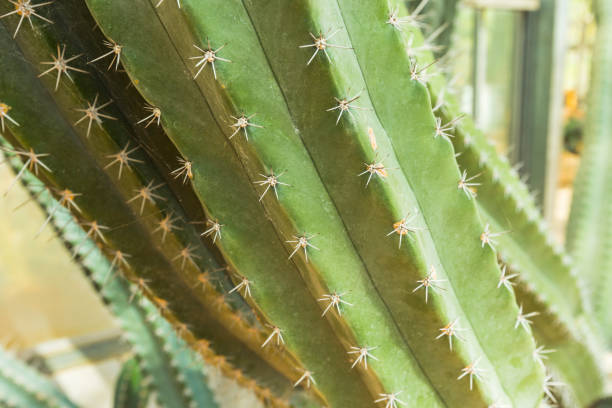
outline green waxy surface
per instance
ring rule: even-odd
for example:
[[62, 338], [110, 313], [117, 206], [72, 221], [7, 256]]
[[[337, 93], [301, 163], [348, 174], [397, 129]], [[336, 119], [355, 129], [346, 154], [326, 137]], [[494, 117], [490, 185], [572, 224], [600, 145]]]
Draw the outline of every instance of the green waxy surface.
[[[588, 288], [577, 278], [574, 263], [558, 244], [554, 244], [532, 196], [505, 159], [497, 154], [494, 148], [475, 127], [470, 118], [466, 117], [459, 122], [452, 141], [458, 155], [457, 159], [460, 169], [466, 169], [469, 175], [480, 174], [474, 181], [482, 184], [477, 187], [476, 205], [481, 216], [493, 232], [505, 232], [496, 238], [496, 250], [501, 260], [509, 266], [509, 273], [519, 273], [517, 279], [530, 290], [517, 292], [517, 304], [523, 304], [525, 312], [536, 312], [541, 314], [534, 318], [533, 333], [537, 344], [549, 350], [569, 350], [552, 353], [545, 365], [556, 374], [556, 378], [566, 383], [571, 403], [585, 405], [602, 393], [601, 373], [597, 363], [597, 355], [601, 347], [592, 323], [580, 324], [583, 319], [591, 320], [584, 314], [589, 312], [591, 301], [588, 297]], [[459, 113], [455, 101], [448, 97], [439, 114], [445, 122], [452, 120]], [[434, 93], [439, 95], [444, 86], [443, 81], [436, 78], [431, 85]], [[568, 364], [566, 353], [580, 360], [582, 364]], [[539, 300], [534, 305], [530, 299], [534, 295]], [[423, 63], [431, 60], [426, 58]]]
[[[546, 367], [555, 373], [556, 378], [567, 384], [565, 395], [570, 396], [568, 404], [575, 403], [583, 406], [601, 394], [602, 380], [596, 357], [600, 348], [592, 323], [580, 324], [589, 310], [590, 300], [582, 282], [577, 279], [572, 261], [551, 238], [533, 198], [524, 184], [520, 181], [516, 172], [475, 127], [470, 118], [466, 117], [459, 122], [452, 140], [460, 169], [465, 169], [469, 175], [480, 175], [473, 181], [481, 183], [477, 188], [476, 204], [483, 221], [489, 224], [493, 232], [505, 232], [496, 238], [496, 249], [501, 260], [509, 266], [508, 273], [517, 273], [522, 286], [530, 289], [517, 292], [517, 304], [523, 304], [525, 312], [536, 312], [541, 314], [534, 318], [533, 334], [537, 344], [548, 350], [560, 350], [551, 354], [546, 362]], [[435, 77], [430, 86], [434, 95], [447, 95], [443, 103], [435, 97], [435, 102], [443, 107], [438, 114], [445, 123], [458, 116], [457, 103], [443, 90], [446, 85], [440, 77]], [[432, 59], [429, 55], [419, 62], [426, 65]], [[581, 364], [568, 364], [571, 359], [581, 360]], [[538, 301], [534, 305], [532, 296], [537, 296]]]
[[[377, 114], [387, 131], [399, 160], [400, 165], [413, 190], [447, 277], [487, 358], [492, 362], [494, 373], [489, 373], [489, 382], [496, 376], [515, 405], [532, 406], [539, 402], [542, 374], [531, 358], [533, 343], [528, 334], [514, 329], [516, 306], [511, 296], [495, 290], [499, 273], [493, 254], [488, 248], [482, 249], [479, 239], [483, 227], [478, 218], [473, 204], [457, 186], [459, 174], [453, 160], [453, 149], [441, 138], [434, 139], [434, 124], [426, 90], [423, 86], [410, 78], [410, 61], [403, 51], [404, 43], [399, 32], [387, 23], [389, 9], [384, 2], [370, 2], [338, 1], [339, 5]], [[389, 87], [378, 86], [381, 81], [394, 85]], [[405, 106], [405, 110], [398, 109], [398, 100]], [[436, 177], [427, 176], [435, 173]]]
[[[510, 174], [508, 165], [504, 165], [497, 157], [493, 149], [487, 145], [483, 146], [483, 137], [468, 119], [461, 122], [456, 139], [461, 140], [469, 136], [472, 141], [469, 148], [457, 144], [456, 149], [463, 153], [457, 158], [461, 168], [465, 168], [471, 173], [477, 172], [482, 173], [477, 180], [483, 184], [478, 186], [477, 199], [478, 207], [485, 221], [491, 224], [494, 231], [511, 231], [497, 238], [499, 244], [498, 251], [506, 262], [519, 266], [524, 278], [529, 281], [557, 312], [564, 319], [570, 322], [573, 317], [583, 311], [582, 301], [575, 277], [571, 276], [571, 270], [561, 254], [555, 252], [539, 228], [540, 216], [531, 218], [528, 214], [538, 210], [529, 207], [528, 198], [516, 199], [521, 193], [522, 186]], [[494, 171], [505, 179], [501, 182], [492, 180]], [[506, 190], [511, 185], [515, 194], [511, 197]], [[486, 164], [482, 159], [483, 155], [488, 157]], [[516, 208], [524, 204], [524, 209]]]
[[[284, 231], [288, 240], [293, 231], [317, 231], [313, 243], [323, 250], [309, 252], [310, 263], [299, 265], [304, 269], [320, 273], [323, 283], [332, 291], [345, 292], [345, 300], [358, 302], [356, 308], [344, 306], [342, 316], [361, 345], [381, 345], [381, 339], [389, 337], [389, 318], [381, 317], [380, 294], [390, 303], [395, 295], [399, 299], [393, 307], [405, 306], [406, 295], [429, 270], [422, 264], [415, 266], [410, 258], [398, 258], [396, 242], [391, 239], [354, 243], [360, 249], [367, 245], [371, 254], [376, 253], [379, 276], [372, 278], [356, 258], [351, 242], [345, 236], [343, 221], [351, 224], [348, 228], [356, 236], [373, 233], [382, 236], [387, 234], [391, 225], [404, 214], [394, 207], [401, 201], [389, 189], [407, 189], [399, 180], [384, 182], [380, 188], [376, 179], [365, 190], [365, 178], [359, 179], [356, 175], [363, 170], [362, 162], [374, 156], [368, 143], [347, 145], [353, 135], [334, 123], [336, 115], [317, 108], [322, 100], [303, 93], [304, 104], [298, 105], [292, 102], [286, 108], [281, 91], [266, 84], [275, 81], [264, 55], [258, 52], [259, 42], [251, 27], [242, 25], [249, 17], [239, 1], [207, 4], [206, 8], [197, 2], [183, 4], [185, 15], [171, 7], [157, 12], [186, 62], [191, 52], [193, 39], [183, 21], [188, 20], [198, 33], [196, 38], [210, 37], [214, 49], [214, 39], [222, 39], [228, 44], [218, 54], [233, 63], [218, 62], [216, 82], [211, 69], [202, 73], [198, 83], [218, 116], [227, 117], [235, 112], [257, 112], [256, 123], [264, 126], [264, 130], [250, 130], [249, 142], [239, 133], [233, 141], [253, 180], [266, 170], [259, 170], [258, 164], [285, 172], [281, 180], [291, 185], [279, 187], [279, 210], [272, 192], [263, 202], [278, 230]], [[426, 360], [435, 367], [438, 382], [455, 401], [477, 401], [478, 395], [460, 383], [448, 381], [464, 366], [442, 341], [431, 342], [431, 334], [446, 324], [435, 313], [435, 309], [427, 309], [421, 296], [413, 295], [408, 313], [400, 317], [404, 333], [414, 333], [409, 345], [422, 361]], [[393, 349], [378, 348], [374, 353], [381, 361], [369, 363], [389, 391], [402, 388], [417, 403], [421, 403], [416, 383], [406, 390], [410, 377], [421, 377], [402, 368], [401, 375], [387, 362], [404, 358], [394, 350], [405, 346], [396, 344]], [[296, 61], [290, 61], [299, 76], [304, 69], [303, 51], [290, 49], [291, 56], [297, 55]], [[318, 96], [325, 97], [323, 104], [333, 102], [334, 84]], [[277, 220], [286, 212], [290, 215], [289, 228]], [[410, 275], [400, 271], [403, 266], [422, 269]], [[329, 199], [316, 171], [327, 184], [334, 201]], [[357, 202], [352, 198], [372, 191], [379, 192]], [[387, 213], [389, 205], [393, 216], [381, 219], [371, 213]], [[227, 108], [219, 101], [228, 98], [236, 108]], [[405, 254], [418, 260], [420, 248]], [[230, 26], [223, 22], [239, 16], [237, 24]], [[332, 153], [342, 150], [342, 161], [335, 160]], [[292, 110], [298, 129], [294, 129], [288, 109]], [[323, 87], [326, 71], [321, 71], [319, 85]], [[206, 12], [208, 5], [218, 11], [213, 16]], [[301, 113], [305, 110], [309, 122], [305, 124]], [[304, 41], [303, 32], [299, 32], [296, 41]], [[399, 275], [391, 279], [390, 273], [393, 268]], [[443, 355], [448, 364], [440, 365], [439, 360]], [[355, 169], [347, 168], [346, 163], [355, 163]], [[412, 246], [406, 237], [404, 248]], [[309, 154], [316, 159], [314, 169]], [[309, 206], [306, 202], [316, 202], [318, 206]], [[346, 218], [337, 219], [337, 211]], [[375, 286], [371, 286], [369, 279], [375, 280]], [[253, 85], [252, 77], [260, 80]], [[321, 159], [328, 163], [319, 166]], [[244, 49], [253, 50], [246, 55]], [[308, 104], [316, 109], [307, 109]]]
[[[358, 111], [354, 114], [358, 123], [354, 125], [348, 114], [344, 113], [339, 125], [335, 125], [338, 112], [324, 112], [336, 104], [334, 97], [343, 98], [351, 85], [353, 97], [361, 88], [343, 77], [342, 70], [352, 69], [342, 58], [348, 50], [330, 48], [329, 52], [334, 62], [328, 66], [322, 53], [307, 67], [306, 63], [313, 53], [312, 49], [298, 49], [299, 45], [311, 43], [308, 32], [325, 32], [337, 22], [315, 20], [317, 25], [303, 18], [305, 2], [297, 2], [295, 9], [284, 9], [280, 3], [271, 2], [264, 5], [256, 2], [247, 6], [267, 56], [279, 82], [301, 136], [355, 244], [387, 306], [395, 313], [394, 317], [414, 353], [432, 382], [446, 398], [475, 402], [478, 397], [476, 392], [469, 393], [469, 388], [455, 380], [463, 365], [443, 341], [433, 341], [440, 328], [449, 321], [442, 321], [436, 311], [424, 304], [424, 293], [410, 294], [428, 270], [420, 255], [421, 248], [415, 247], [408, 237], [404, 237], [402, 251], [398, 250], [397, 236], [386, 236], [393, 228], [393, 224], [413, 208], [403, 200], [412, 194], [395, 167], [384, 143], [384, 130], [374, 121], [359, 120], [368, 112]], [[360, 179], [356, 176], [365, 169], [363, 163], [373, 161], [376, 155], [371, 149], [367, 134], [368, 125], [372, 127], [381, 145], [378, 156], [388, 168], [389, 177], [384, 181], [373, 179], [366, 189], [364, 176]], [[334, 43], [341, 45], [347, 41], [341, 33], [334, 37]], [[363, 95], [354, 105], [367, 107], [367, 96]], [[438, 299], [432, 294], [433, 305]], [[442, 358], [447, 364], [438, 364]], [[294, 13], [299, 6], [300, 13]], [[398, 194], [405, 196], [398, 200]]]
[[[313, 152], [317, 147], [321, 151], [327, 150], [328, 156], [339, 150], [345, 152], [350, 151], [350, 147], [346, 147], [346, 140], [339, 141], [333, 148], [324, 149], [319, 139], [316, 143], [307, 141], [307, 135], [314, 133], [316, 123], [313, 119], [317, 116], [321, 116], [321, 110], [317, 106], [327, 103], [333, 102], [332, 86], [328, 89], [324, 88], [323, 95], [328, 95], [327, 102], [320, 103], [320, 100], [307, 99], [307, 92], [303, 92], [301, 88], [296, 85], [301, 83], [305, 90], [310, 84], [306, 76], [302, 75], [304, 63], [301, 62], [302, 67], [296, 69], [296, 63], [288, 56], [296, 53], [292, 50], [288, 51], [286, 45], [284, 48], [280, 42], [287, 42], [298, 38], [298, 36], [286, 28], [303, 25], [303, 22], [295, 22], [291, 20], [297, 5], [294, 9], [286, 10], [282, 7], [271, 4], [262, 7], [258, 4], [251, 5], [247, 3], [247, 8], [250, 13], [250, 17], [256, 26], [260, 14], [270, 21], [284, 21], [283, 25], [268, 24], [266, 27], [276, 27], [277, 30], [282, 30], [287, 31], [281, 34], [277, 32], [273, 35], [268, 34], [265, 29], [260, 28], [259, 33], [260, 37], [267, 36], [259, 39], [266, 51], [273, 56], [268, 55], [268, 59], [275, 68], [279, 67], [276, 74], [279, 81], [285, 81], [283, 89], [287, 92], [294, 92], [307, 101], [301, 105], [297, 105], [300, 109], [295, 109], [296, 103], [292, 99], [292, 94], [287, 97], [290, 108], [294, 116], [300, 120], [302, 115], [312, 120], [303, 126], [301, 122], [296, 122], [301, 131], [306, 144], [310, 149], [311, 154], [315, 156], [315, 162], [320, 169], [319, 165], [323, 160], [318, 159], [322, 156], [317, 156], [317, 152]], [[243, 64], [251, 69], [258, 66], [252, 63], [252, 60], [246, 61], [242, 55], [241, 50], [235, 47], [232, 54], [232, 44], [236, 44], [237, 40], [232, 40], [240, 35], [238, 33], [235, 37], [223, 31], [223, 27], [218, 29], [218, 26], [223, 26], [223, 23], [215, 25], [215, 21], [217, 17], [221, 18], [224, 13], [219, 13], [220, 17], [216, 14], [214, 18], [205, 19], [205, 16], [197, 16], [198, 7], [193, 7], [190, 10], [189, 3], [186, 7], [191, 18], [197, 22], [193, 24], [197, 27], [197, 23], [201, 23], [199, 35], [201, 38], [205, 35], [212, 37], [213, 45], [213, 49], [218, 47], [214, 45], [215, 37], [219, 40], [228, 41], [229, 45], [224, 48], [220, 53], [222, 57], [231, 59], [233, 63], [224, 65], [222, 61], [217, 64], [217, 73], [218, 81], [221, 82], [220, 88], [228, 88], [228, 93], [234, 97], [234, 103], [240, 107], [240, 109], [245, 109], [244, 104], [251, 104], [252, 108], [257, 108], [258, 116], [262, 109], [265, 111], [265, 103], [262, 103], [264, 92], [257, 94], [257, 87], [253, 90], [249, 89], [246, 85], [240, 83], [239, 74], [243, 73], [243, 68], [239, 67], [233, 68], [237, 64]], [[279, 162], [278, 156], [289, 155], [285, 152], [281, 155], [278, 153], [265, 155], [266, 152], [274, 152], [275, 143], [271, 143], [269, 139], [263, 139], [259, 130], [255, 129], [251, 134], [250, 140], [253, 145], [256, 145], [256, 151], [260, 153], [264, 163], [271, 159]], [[332, 173], [328, 168], [321, 171], [323, 179], [327, 176], [326, 183], [330, 184], [331, 175], [335, 176], [338, 184], [347, 181], [341, 173], [346, 173], [346, 168], [339, 168], [338, 171]], [[333, 114], [328, 115], [329, 120], [323, 121], [319, 133], [328, 139], [334, 138], [331, 132], [334, 132], [333, 119]], [[206, 77], [207, 83], [200, 79], [199, 83], [206, 83], [200, 86], [205, 90], [215, 86], [214, 78], [210, 75]], [[181, 31], [179, 28], [178, 20], [170, 20], [175, 24], [166, 23], [166, 27], [169, 32]], [[341, 194], [337, 184], [332, 184], [333, 188], [328, 188], [336, 198]], [[266, 81], [266, 72], [260, 72], [255, 69], [254, 72], [264, 84]], [[190, 44], [180, 44], [190, 41], [183, 36], [177, 47], [178, 49], [187, 48]], [[256, 123], [265, 125], [267, 130], [271, 126], [266, 126], [266, 119], [270, 119], [265, 115], [261, 115], [261, 119]], [[290, 190], [281, 190], [281, 203], [285, 204], [284, 198], [290, 194]], [[319, 252], [314, 252], [311, 256], [313, 263], [317, 262], [319, 256]], [[278, 58], [270, 50], [276, 50], [283, 55], [284, 59]], [[237, 27], [243, 22], [239, 20], [233, 27], [232, 25], [232, 31], [238, 31]], [[292, 79], [301, 78], [291, 83], [286, 79], [290, 74]], [[159, 14], [163, 15], [173, 12], [166, 10], [162, 10]], [[323, 82], [322, 75], [317, 78], [320, 86]], [[207, 94], [207, 99], [215, 101], [214, 96], [212, 97]], [[286, 13], [281, 17], [275, 15], [274, 13]], [[354, 202], [354, 194], [347, 195]], [[370, 246], [375, 246], [367, 240], [365, 243]], [[284, 65], [278, 65], [277, 61], [283, 61]], [[394, 222], [389, 220], [385, 225], [390, 225]], [[338, 166], [346, 165], [343, 160]], [[245, 44], [246, 48], [252, 49], [248, 44]], [[276, 38], [279, 44], [273, 44]], [[364, 245], [363, 241], [362, 243], [356, 243], [356, 245]], [[231, 75], [237, 71], [239, 75]], [[312, 70], [317, 69], [313, 67], [308, 67]], [[394, 219], [396, 220], [401, 217], [399, 215]], [[343, 142], [342, 148], [338, 145]], [[336, 52], [332, 48], [330, 52]], [[358, 163], [362, 160], [354, 160]], [[174, 14], [179, 14], [175, 10]], [[308, 32], [306, 28], [303, 32]], [[246, 110], [247, 114], [251, 112]], [[161, 17], [163, 21], [165, 17]], [[319, 20], [318, 23], [323, 24]], [[345, 64], [342, 68], [346, 68]], [[393, 283], [397, 284], [397, 280]], [[226, 28], [229, 25], [225, 24]], [[236, 102], [237, 100], [243, 103]], [[279, 125], [275, 122], [274, 125]], [[383, 222], [378, 225], [383, 225]], [[232, 6], [227, 5], [228, 8]], [[318, 104], [312, 102], [319, 102]], [[306, 111], [304, 114], [302, 110]], [[242, 148], [246, 150], [249, 148]]]

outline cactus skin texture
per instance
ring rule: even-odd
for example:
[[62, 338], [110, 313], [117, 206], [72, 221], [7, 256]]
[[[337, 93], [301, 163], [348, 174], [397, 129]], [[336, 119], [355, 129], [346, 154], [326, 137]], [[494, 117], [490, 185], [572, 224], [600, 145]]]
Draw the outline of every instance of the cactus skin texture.
[[[153, 0], [85, 0], [85, 5], [112, 49], [104, 61], [95, 61], [103, 54], [101, 33], [91, 33], [90, 18], [81, 1], [68, 0], [48, 5], [43, 13], [54, 25], [34, 21], [35, 29], [25, 27], [12, 39], [19, 19], [2, 19], [0, 41], [1, 99], [12, 108], [5, 135], [15, 149], [33, 149], [53, 172], [39, 169], [38, 175], [63, 206], [69, 208], [111, 263], [116, 250], [130, 255], [129, 264], [121, 266], [123, 276], [136, 284], [187, 342], [207, 358], [212, 350], [225, 373], [250, 387], [271, 406], [286, 406], [292, 387], [306, 389], [319, 403], [333, 407], [538, 406], [544, 397], [545, 371], [534, 357], [536, 346], [529, 323], [520, 321], [531, 309], [520, 312], [514, 292], [497, 285], [501, 272], [493, 242], [488, 242], [476, 199], [461, 186], [452, 142], [438, 133], [424, 72], [404, 50], [420, 33], [409, 25], [403, 5], [383, 0], [295, 0], [183, 0], [178, 4]], [[89, 65], [70, 62], [91, 74], [71, 73], [75, 82], [43, 75], [39, 65], [58, 44], [67, 44], [70, 56], [84, 53]], [[121, 178], [106, 159], [128, 143], [140, 148]], [[182, 229], [161, 236], [159, 227], [168, 213], [178, 218]], [[91, 130], [81, 108], [95, 100], [97, 104]], [[90, 232], [93, 220], [109, 228], [102, 239]], [[568, 299], [570, 306], [582, 307], [577, 289]], [[145, 102], [153, 115], [142, 124]], [[206, 270], [216, 273], [217, 283], [203, 275]], [[66, 199], [65, 188], [80, 195]], [[121, 65], [128, 77], [113, 70]], [[149, 190], [164, 180], [168, 186]]]
[[612, 85], [608, 72], [612, 66], [612, 49], [608, 40], [612, 32], [612, 8], [610, 2], [596, 1], [593, 3], [597, 24], [597, 38], [593, 55], [584, 146], [579, 170], [574, 185], [574, 193], [567, 233], [567, 247], [573, 258], [580, 278], [584, 280], [588, 295], [592, 300], [595, 318], [601, 328], [607, 348], [612, 347], [612, 319], [610, 315], [610, 300], [612, 293], [612, 167], [610, 159], [612, 152], [612, 138], [609, 132], [611, 124], [611, 96], [609, 90]]
[[[166, 200], [163, 214], [158, 208], [147, 203], [139, 221], [134, 219], [140, 212], [140, 202], [133, 202], [134, 212], [126, 206], [126, 198], [115, 199], [104, 194], [103, 198], [90, 196], [102, 217], [93, 216], [90, 221], [96, 220], [102, 225], [124, 226], [117, 231], [104, 231], [105, 239], [112, 243], [116, 238], [125, 242], [121, 245], [115, 244], [110, 252], [111, 260], [117, 249], [129, 256], [127, 267], [119, 265], [138, 287], [148, 293], [157, 286], [161, 288], [153, 299], [166, 316], [188, 314], [190, 318], [182, 318], [181, 322], [196, 330], [198, 337], [207, 339], [215, 353], [234, 356], [237, 367], [231, 367], [224, 359], [215, 362], [227, 375], [241, 379], [242, 373], [251, 374], [279, 393], [283, 393], [290, 384], [271, 367], [269, 361], [283, 372], [280, 356], [267, 354], [264, 361], [253, 355], [253, 350], [259, 354], [264, 337], [257, 325], [253, 328], [239, 313], [229, 310], [232, 297], [239, 298], [238, 294], [221, 297], [218, 291], [211, 283], [223, 279], [213, 272], [220, 269], [210, 249], [205, 247], [182, 211], [173, 200]], [[57, 158], [62, 156], [82, 159], [70, 175], [56, 169], [50, 182], [54, 184], [63, 177], [73, 177], [78, 174], [86, 175], [80, 179], [90, 187], [84, 189], [105, 189], [102, 183], [106, 182], [108, 191], [117, 191], [111, 184], [117, 179], [117, 167], [107, 169], [113, 172], [106, 176], [104, 168], [110, 160], [107, 156], [118, 152], [128, 142], [119, 135], [125, 136], [125, 127], [119, 126], [112, 132], [117, 141], [94, 125], [89, 140], [86, 136], [86, 127], [79, 128], [80, 135], [72, 125], [81, 115], [72, 110], [74, 103], [64, 104], [62, 99], [77, 96], [80, 104], [85, 100], [93, 100], [97, 92], [95, 82], [78, 82], [89, 80], [87, 76], [75, 77], [75, 85], [69, 89], [60, 88], [57, 93], [47, 91], [41, 84], [32, 80], [31, 65], [13, 42], [12, 49], [2, 57], [17, 56], [25, 64], [14, 67], [32, 87], [26, 91], [37, 100], [50, 102], [57, 113], [48, 116], [42, 122], [30, 123], [35, 126], [27, 131], [30, 135], [56, 133]], [[162, 180], [158, 174], [150, 172], [151, 166], [138, 167], [137, 177], [124, 167], [120, 185], [127, 197], [133, 196], [136, 189], [142, 188], [152, 179]], [[56, 45], [48, 45], [37, 36], [23, 46], [31, 52], [40, 52], [45, 61]], [[172, 212], [177, 220], [174, 225], [182, 230], [168, 232], [164, 240], [162, 231], [155, 232], [164, 216]], [[173, 260], [181, 250], [190, 245], [193, 262], [186, 262], [183, 268], [181, 258]], [[180, 294], [180, 304], [167, 306], [169, 292]], [[83, 144], [92, 139], [98, 145], [88, 153]], [[130, 274], [131, 269], [145, 270], [150, 273], [136, 277]], [[75, 12], [84, 9], [76, 2], [65, 9]], [[61, 27], [60, 12], [50, 29]], [[94, 23], [90, 20], [82, 22], [89, 32]], [[30, 114], [35, 115], [36, 103], [30, 103]], [[156, 157], [165, 153], [164, 147], [156, 149]], [[204, 354], [208, 352], [208, 345], [200, 342]], [[2, 27], [3, 38], [10, 39], [8, 32]], [[185, 334], [194, 343], [194, 336], [187, 330]], [[156, 193], [170, 196], [161, 187]], [[29, 32], [19, 33], [18, 39], [25, 37]], [[79, 21], [83, 18], [78, 16], [67, 21]], [[61, 114], [74, 115], [67, 120]], [[133, 235], [137, 230], [146, 235]], [[188, 195], [181, 195], [188, 204]], [[257, 384], [248, 383], [251, 387], [257, 389]], [[173, 161], [177, 154], [170, 151]], [[96, 207], [87, 206], [89, 212]], [[41, 149], [47, 150], [44, 141]], [[82, 189], [73, 185], [74, 191]], [[124, 82], [117, 86], [124, 89]], [[121, 100], [128, 105], [130, 100]], [[91, 94], [80, 95], [83, 91]], [[51, 91], [55, 84], [52, 80]], [[202, 275], [206, 270], [210, 274]], [[9, 82], [9, 77], [2, 77]]]
[[[602, 370], [598, 356], [604, 351], [591, 315], [592, 310], [584, 281], [580, 280], [572, 259], [551, 236], [532, 195], [526, 186], [519, 178], [516, 169], [510, 166], [506, 158], [497, 154], [495, 149], [477, 129], [469, 117], [463, 117], [456, 124], [451, 140], [455, 149], [457, 162], [460, 169], [470, 176], [476, 176], [473, 181], [478, 212], [491, 231], [503, 233], [496, 237], [496, 251], [501, 263], [506, 269], [504, 276], [512, 276], [510, 287], [514, 287], [518, 303], [522, 305], [525, 311], [539, 313], [531, 318], [534, 337], [538, 346], [550, 352], [545, 354], [546, 367], [550, 375], [565, 386], [556, 390], [562, 395], [564, 404], [570, 406], [584, 406], [603, 394]], [[458, 105], [443, 80], [436, 77], [430, 82], [430, 89], [438, 109], [436, 114], [444, 124], [459, 117]], [[432, 61], [432, 56], [423, 54], [419, 60], [425, 65]], [[416, 38], [415, 47], [422, 42], [422, 38]]]

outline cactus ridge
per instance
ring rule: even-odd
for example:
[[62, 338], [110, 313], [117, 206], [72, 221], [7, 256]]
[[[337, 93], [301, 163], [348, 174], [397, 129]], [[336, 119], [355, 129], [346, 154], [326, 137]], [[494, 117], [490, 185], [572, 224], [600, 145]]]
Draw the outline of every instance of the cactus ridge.
[[[237, 60], [230, 54], [224, 54], [229, 58], [227, 59], [233, 60], [232, 65], [229, 64], [224, 66], [223, 70], [228, 70], [233, 67], [233, 64], [235, 64]], [[165, 28], [169, 31], [171, 29], [175, 30], [179, 30], [181, 29], [179, 28], [184, 26], [180, 24], [173, 24], [171, 27], [168, 23]], [[189, 41], [184, 38], [189, 38], [184, 35], [177, 35], [176, 38], [180, 38], [183, 41]], [[350, 116], [351, 109], [350, 105], [347, 110], [350, 113], [344, 116]], [[318, 256], [318, 252], [312, 255], [310, 257], [314, 257]], [[339, 105], [337, 106], [341, 106], [340, 103], [344, 100], [339, 98], [343, 98], [341, 97], [337, 98], [340, 99]], [[130, 71], [130, 67], [128, 65], [127, 69], [129, 73]], [[231, 86], [227, 85], [228, 89], [231, 90]], [[339, 114], [339, 117], [335, 119], [338, 120], [338, 118], [342, 119], [342, 118]], [[229, 52], [229, 48], [226, 48], [226, 52]], [[250, 138], [252, 139], [255, 137], [253, 136]], [[133, 48], [138, 48], [134, 46], [133, 46]], [[180, 49], [180, 46], [176, 48]], [[232, 129], [233, 132], [236, 129]], [[140, 79], [139, 77], [139, 83], [140, 81], [141, 77]], [[185, 6], [183, 7], [187, 7], [189, 6]], [[110, 35], [113, 36], [113, 34]], [[95, 10], [94, 13], [95, 15]], [[219, 70], [221, 69], [220, 67]]]
[[[138, 363], [152, 379], [152, 385], [160, 402], [165, 406], [216, 407], [211, 391], [206, 385], [206, 379], [203, 373], [202, 358], [220, 368], [230, 377], [235, 377], [240, 384], [247, 385], [260, 395], [270, 393], [260, 387], [254, 386], [244, 379], [240, 381], [241, 374], [224, 365], [222, 359], [207, 349], [206, 358], [189, 349], [182, 336], [189, 336], [184, 323], [176, 322], [172, 325], [161, 317], [160, 310], [139, 291], [137, 299], [129, 282], [120, 275], [112, 275], [113, 269], [109, 256], [104, 254], [93, 240], [87, 236], [67, 209], [60, 208], [54, 212], [51, 223], [69, 249], [79, 251], [74, 255], [79, 259], [88, 277], [103, 299], [110, 307], [125, 332], [124, 337], [132, 344], [138, 358]], [[22, 181], [46, 212], [50, 211], [57, 203], [35, 176], [25, 170]], [[10, 163], [16, 170], [22, 162], [13, 156]], [[279, 406], [285, 406], [279, 401], [273, 402]]]

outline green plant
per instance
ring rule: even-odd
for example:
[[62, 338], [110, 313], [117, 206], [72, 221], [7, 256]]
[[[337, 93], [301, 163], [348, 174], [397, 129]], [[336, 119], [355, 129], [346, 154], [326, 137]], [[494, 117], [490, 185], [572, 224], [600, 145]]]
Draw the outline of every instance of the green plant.
[[[465, 162], [459, 171], [452, 141], [478, 137], [465, 120], [456, 133], [452, 102], [442, 105], [440, 81], [429, 79], [435, 68], [427, 49], [415, 57], [404, 52], [406, 45], [422, 43], [417, 16], [387, 1], [327, 0], [184, 0], [174, 1], [70, 0], [49, 4], [19, 0], [14, 7], [35, 7], [34, 28], [18, 25], [27, 9], [1, 20], [0, 93], [6, 138], [59, 202], [48, 211], [52, 217], [61, 205], [72, 211], [88, 237], [102, 247], [110, 262], [155, 304], [183, 339], [228, 375], [251, 388], [272, 407], [288, 404], [294, 387], [305, 388], [320, 403], [335, 407], [407, 406], [498, 406], [535, 407], [544, 399], [560, 399], [555, 380], [545, 372], [545, 363], [569, 385], [562, 401], [568, 405], [590, 402], [602, 392], [586, 325], [580, 323], [584, 311], [577, 283], [541, 233], [533, 235], [539, 217], [522, 185], [502, 163], [493, 183], [474, 181], [476, 164]], [[530, 223], [513, 234], [502, 234], [504, 214], [497, 206], [500, 186], [512, 190], [500, 209], [518, 203], [520, 221]], [[501, 284], [497, 253], [520, 265], [526, 289], [515, 294], [510, 283]], [[548, 347], [568, 344], [586, 364], [568, 364], [569, 353], [546, 361]], [[548, 324], [549, 318], [530, 321], [541, 302], [547, 317], [560, 320], [561, 327]], [[458, 157], [462, 160], [483, 161], [479, 150]], [[60, 65], [44, 65], [50, 53], [60, 59]]]

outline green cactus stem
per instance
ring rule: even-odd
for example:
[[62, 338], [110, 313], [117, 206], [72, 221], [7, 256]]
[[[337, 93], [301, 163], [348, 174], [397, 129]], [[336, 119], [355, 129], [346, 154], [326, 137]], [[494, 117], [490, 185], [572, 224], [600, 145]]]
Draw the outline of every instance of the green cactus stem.
[[[123, 252], [131, 255], [125, 276], [138, 284], [189, 345], [207, 345], [259, 383], [259, 396], [281, 405], [292, 399], [291, 386], [309, 391], [321, 403], [331, 407], [464, 406], [538, 406], [552, 384], [537, 356], [542, 326], [528, 324], [541, 298], [567, 328], [577, 331], [584, 304], [574, 278], [564, 269], [550, 276], [546, 270], [562, 263], [557, 255], [546, 252], [543, 260], [501, 232], [506, 208], [496, 209], [495, 190], [472, 192], [474, 171], [458, 167], [451, 138], [453, 125], [437, 121], [429, 86], [431, 55], [416, 59], [405, 50], [423, 39], [403, 4], [385, 1], [329, 0], [183, 0], [178, 3], [153, 0], [87, 0], [48, 5], [43, 15], [55, 24], [36, 22], [13, 38], [19, 19], [1, 19], [0, 46], [11, 51], [0, 56], [0, 98], [12, 108], [6, 136], [16, 149], [33, 149], [46, 166], [37, 173], [60, 203], [76, 216], [87, 234], [94, 221], [108, 227], [103, 238], [90, 236], [108, 254]], [[534, 301], [499, 284], [498, 250], [511, 263], [526, 263], [525, 279], [538, 293]], [[83, 53], [88, 65], [74, 61], [73, 82], [37, 64], [59, 45], [66, 44], [70, 57]], [[135, 159], [121, 177], [107, 159], [122, 148]], [[197, 287], [202, 271], [219, 269], [220, 284]], [[182, 231], [159, 230], [166, 216], [179, 218]], [[564, 372], [582, 372], [564, 356], [557, 366]], [[532, 239], [527, 228], [518, 235], [533, 246], [543, 243], [540, 235]], [[93, 34], [83, 21], [95, 22], [100, 31]], [[571, 336], [581, 353], [587, 347]]]

